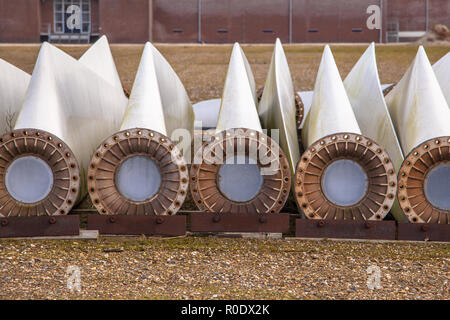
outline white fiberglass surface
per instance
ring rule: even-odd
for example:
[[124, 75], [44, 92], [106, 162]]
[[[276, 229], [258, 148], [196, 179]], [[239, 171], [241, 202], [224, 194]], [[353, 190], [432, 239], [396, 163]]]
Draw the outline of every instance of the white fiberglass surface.
[[431, 204], [436, 207], [443, 210], [450, 210], [450, 163], [446, 163], [437, 166], [430, 171], [427, 175], [425, 183], [425, 191], [426, 197]]
[[221, 192], [230, 200], [238, 202], [245, 202], [254, 198], [259, 192], [263, 184], [264, 179], [257, 164], [250, 161], [249, 157], [245, 156], [233, 156], [233, 163], [226, 163], [221, 166], [218, 173], [219, 175], [218, 180], [218, 186]]
[[51, 190], [53, 185], [53, 172], [47, 163], [38, 157], [30, 156], [25, 156], [14, 160], [7, 169], [5, 179], [6, 189], [13, 198], [24, 203], [35, 203], [45, 198]]
[[332, 162], [325, 170], [322, 180], [322, 188], [324, 193], [328, 200], [337, 205], [342, 206], [350, 206], [359, 202], [366, 194], [368, 186], [368, 178], [362, 167], [357, 162], [350, 160], [343, 159]]
[[154, 196], [158, 191], [161, 185], [162, 178], [159, 166], [151, 159], [146, 156], [133, 156], [122, 162], [117, 171], [115, 179], [116, 186], [121, 194], [125, 197], [133, 201], [144, 201]]

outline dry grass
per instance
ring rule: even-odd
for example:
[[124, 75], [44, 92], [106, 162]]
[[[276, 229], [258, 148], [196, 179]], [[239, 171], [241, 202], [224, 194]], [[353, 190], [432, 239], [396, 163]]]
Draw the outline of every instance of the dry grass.
[[[157, 47], [170, 63], [181, 79], [188, 92], [193, 103], [206, 99], [220, 97], [222, 91], [232, 46], [228, 45], [157, 45]], [[296, 91], [312, 90], [323, 49], [323, 45], [284, 45]], [[392, 83], [399, 80], [413, 59], [418, 48], [418, 44], [409, 44], [405, 45], [380, 45], [376, 47], [378, 67], [382, 83]], [[123, 85], [131, 89], [144, 45], [111, 45], [112, 51]], [[257, 87], [263, 87], [273, 48], [271, 45], [243, 45], [244, 50], [253, 70]], [[39, 46], [31, 46], [0, 46], [0, 57], [26, 71], [31, 73], [39, 50]], [[332, 50], [342, 77], [345, 77], [364, 51], [367, 45], [331, 45]], [[425, 49], [432, 63], [436, 61], [450, 50], [450, 45], [427, 45]], [[63, 50], [78, 59], [86, 50], [87, 46], [60, 46]]]

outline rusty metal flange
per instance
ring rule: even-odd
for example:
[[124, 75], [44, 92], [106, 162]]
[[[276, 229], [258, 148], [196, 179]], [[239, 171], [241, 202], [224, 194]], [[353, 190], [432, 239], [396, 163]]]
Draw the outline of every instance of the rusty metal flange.
[[398, 190], [398, 197], [400, 205], [402, 209], [410, 221], [414, 223], [437, 223], [450, 224], [450, 211], [441, 209], [434, 206], [427, 198], [425, 190], [425, 183], [427, 175], [438, 165], [446, 163], [450, 164], [450, 136], [445, 136], [431, 139], [424, 142], [412, 150], [404, 160], [399, 171], [398, 180], [399, 187]]
[[129, 98], [131, 93], [131, 91], [128, 87], [124, 86], [122, 86], [124, 94], [127, 98]]
[[[88, 171], [88, 191], [94, 205], [101, 214], [144, 215], [173, 215], [179, 210], [186, 197], [189, 180], [187, 165], [182, 155], [173, 142], [164, 135], [151, 130], [141, 128], [119, 131], [104, 141], [95, 152], [91, 161]], [[161, 184], [158, 191], [150, 198], [142, 201], [134, 201], [122, 195], [116, 184], [116, 174], [119, 167], [125, 160], [135, 156], [145, 156], [151, 159], [158, 166], [161, 177]]]
[[257, 101], [258, 103], [260, 102], [264, 91], [264, 87], [260, 87], [256, 92]]
[[[29, 216], [52, 215], [63, 215], [68, 213], [74, 205], [77, 199], [80, 188], [80, 172], [78, 163], [71, 150], [64, 142], [54, 135], [45, 131], [36, 129], [17, 129], [1, 136], [0, 141], [0, 216]], [[42, 160], [48, 165], [52, 172], [53, 176], [53, 184], [48, 194], [42, 199], [36, 202], [26, 203], [17, 200], [11, 195], [6, 186], [6, 173], [10, 165], [16, 160], [25, 156], [30, 156], [38, 158]]]
[[296, 115], [296, 119], [297, 129], [299, 129], [304, 117], [304, 105], [301, 98], [298, 94], [299, 93], [295, 93], [295, 97]]
[[395, 87], [396, 83], [395, 83], [393, 84], [392, 84], [384, 89], [382, 92], [383, 92], [383, 96], [385, 96]]
[[[221, 132], [213, 136], [210, 142], [206, 142], [201, 149], [197, 151], [195, 158], [194, 163], [191, 167], [190, 176], [190, 188], [192, 196], [198, 208], [202, 211], [214, 212], [251, 213], [278, 213], [284, 205], [288, 197], [291, 184], [289, 165], [286, 156], [276, 143], [263, 133], [248, 129], [235, 129]], [[241, 202], [232, 200], [222, 193], [218, 185], [219, 173], [221, 164], [205, 158], [205, 155], [217, 155], [221, 153], [225, 161], [230, 144], [234, 145], [231, 154], [236, 154], [237, 150], [244, 150], [247, 157], [250, 149], [264, 150], [265, 155], [269, 156], [269, 161], [261, 161], [259, 151], [256, 164], [260, 170], [270, 166], [275, 169], [268, 174], [263, 175], [263, 183], [257, 194], [250, 200]]]
[[[382, 220], [389, 211], [394, 203], [397, 185], [397, 179], [393, 165], [387, 153], [374, 141], [363, 136], [352, 133], [341, 133], [327, 136], [315, 142], [305, 151], [297, 165], [295, 186], [296, 200], [308, 219], [362, 220]], [[367, 176], [368, 182], [366, 193], [357, 204], [347, 206], [339, 206], [328, 199], [322, 189], [322, 181], [325, 170], [332, 162], [342, 159], [352, 160], [360, 165]]]

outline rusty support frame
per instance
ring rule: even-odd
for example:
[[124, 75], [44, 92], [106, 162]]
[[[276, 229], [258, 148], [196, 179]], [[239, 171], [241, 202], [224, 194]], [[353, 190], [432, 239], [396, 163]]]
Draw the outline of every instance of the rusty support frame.
[[34, 237], [70, 236], [75, 236], [79, 235], [79, 215], [61, 215], [59, 216], [41, 216], [19, 217], [6, 217], [0, 218], [0, 238]]
[[318, 220], [296, 219], [295, 233], [295, 237], [302, 238], [325, 238], [348, 239], [361, 239], [384, 240], [396, 240], [396, 225], [395, 221], [356, 221], [334, 220]]
[[397, 240], [422, 241], [433, 241], [450, 242], [450, 224], [424, 223], [398, 223], [397, 229], [398, 233]]
[[100, 235], [136, 235], [159, 236], [184, 236], [186, 233], [186, 216], [182, 215], [166, 216], [137, 216], [115, 215], [88, 215], [88, 220], [87, 225], [89, 230], [98, 230]]
[[195, 212], [190, 214], [190, 232], [259, 232], [282, 233], [289, 233], [290, 217], [288, 213], [266, 214], [261, 214], [249, 212], [247, 213], [222, 213], [200, 212]]

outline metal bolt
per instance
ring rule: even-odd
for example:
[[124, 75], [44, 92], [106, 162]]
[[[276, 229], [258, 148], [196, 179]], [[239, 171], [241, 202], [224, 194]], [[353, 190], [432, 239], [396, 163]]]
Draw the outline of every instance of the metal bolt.
[[317, 223], [318, 228], [319, 227], [324, 227], [325, 225], [325, 221], [321, 220]]
[[262, 223], [266, 223], [267, 221], [267, 217], [263, 216], [259, 218], [259, 222]]
[[50, 217], [49, 220], [49, 224], [55, 224], [56, 222], [56, 218], [54, 217]]
[[110, 217], [109, 219], [110, 223], [115, 223], [116, 222], [116, 218], [114, 217]]
[[371, 222], [370, 224], [367, 220], [364, 224], [364, 228], [366, 229], [370, 229], [372, 227]]
[[8, 221], [7, 219], [2, 219], [1, 222], [1, 226], [7, 226], [9, 222]]
[[156, 219], [156, 223], [159, 224], [165, 223], [164, 222], [164, 218], [162, 217], [157, 217]]
[[421, 227], [421, 231], [426, 232], [427, 232], [429, 228], [428, 227], [427, 225], [422, 225]]
[[216, 223], [218, 223], [221, 219], [219, 215], [215, 215], [213, 218], [213, 222]]

